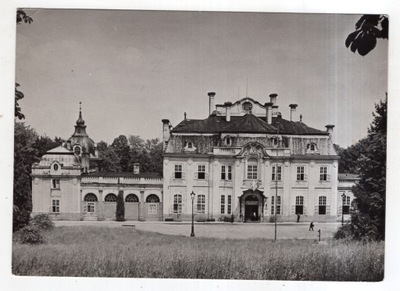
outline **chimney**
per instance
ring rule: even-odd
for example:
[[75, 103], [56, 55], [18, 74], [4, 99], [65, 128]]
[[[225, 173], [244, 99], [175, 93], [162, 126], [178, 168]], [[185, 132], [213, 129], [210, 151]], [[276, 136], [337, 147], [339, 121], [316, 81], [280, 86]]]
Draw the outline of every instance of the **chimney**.
[[163, 149], [164, 151], [166, 147], [170, 136], [170, 121], [167, 119], [162, 119], [163, 127]]
[[266, 102], [268, 103], [265, 103], [266, 111], [266, 120], [268, 124], [272, 124], [272, 107], [273, 103], [269, 102]]
[[277, 116], [278, 112], [278, 110], [279, 106], [277, 105], [273, 105], [272, 108], [272, 116]]
[[187, 114], [188, 113], [184, 112], [184, 120], [188, 119], [187, 118]]
[[293, 114], [294, 115], [296, 111], [296, 108], [299, 106], [296, 104], [291, 104], [289, 105], [290, 109], [290, 121], [293, 121], [293, 116], [294, 118]]
[[226, 109], [226, 121], [229, 122], [230, 122], [231, 116], [230, 111], [232, 104], [231, 102], [225, 102], [224, 105]]
[[215, 92], [210, 92], [208, 93], [209, 99], [209, 115], [211, 115], [215, 109], [215, 102], [214, 98], [216, 94]]
[[274, 104], [273, 105], [276, 103], [276, 99], [278, 95], [275, 93], [269, 95], [270, 99], [270, 102]]
[[331, 136], [333, 132], [334, 125], [327, 125], [325, 126], [327, 130], [326, 130], [330, 135]]
[[140, 164], [138, 163], [134, 163], [133, 170], [135, 175], [141, 174], [140, 173]]

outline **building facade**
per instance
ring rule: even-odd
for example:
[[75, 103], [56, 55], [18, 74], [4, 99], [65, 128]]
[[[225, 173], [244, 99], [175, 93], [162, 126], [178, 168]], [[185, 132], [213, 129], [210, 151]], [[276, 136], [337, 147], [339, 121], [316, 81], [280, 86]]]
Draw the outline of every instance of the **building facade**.
[[191, 220], [192, 206], [191, 193], [195, 193], [193, 203], [196, 220], [225, 220], [233, 219], [237, 221], [273, 221], [276, 213], [278, 221], [296, 221], [299, 215], [301, 220], [324, 221], [335, 221], [340, 219], [342, 206], [338, 183], [338, 156], [334, 148], [332, 140], [333, 125], [326, 125], [326, 130], [320, 130], [308, 127], [296, 113], [297, 104], [290, 104], [290, 119], [284, 119], [279, 111], [276, 94], [271, 94], [269, 102], [262, 104], [248, 96], [234, 103], [214, 104], [215, 93], [209, 92], [209, 114], [206, 119], [197, 120], [185, 119], [173, 128], [167, 119], [163, 119], [164, 163], [163, 167], [164, 189], [164, 217], [173, 220]]
[[99, 159], [97, 155], [96, 145], [86, 132], [86, 126], [80, 111], [75, 127], [75, 131], [65, 144], [49, 151], [43, 156], [38, 164], [32, 166], [32, 197], [33, 209], [32, 214], [46, 213], [56, 220], [114, 220], [116, 216], [116, 203], [118, 194], [122, 193], [124, 199], [125, 213], [125, 220], [162, 220], [163, 186], [162, 177], [157, 174], [140, 173], [140, 165], [136, 164], [132, 173], [96, 172], [96, 163]]

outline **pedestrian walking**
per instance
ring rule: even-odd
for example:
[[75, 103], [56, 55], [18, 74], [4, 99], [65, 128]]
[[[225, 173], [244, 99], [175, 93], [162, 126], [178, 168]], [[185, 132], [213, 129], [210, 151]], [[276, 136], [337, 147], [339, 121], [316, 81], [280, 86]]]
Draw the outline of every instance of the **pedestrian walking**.
[[297, 223], [299, 223], [300, 219], [300, 214], [297, 214]]
[[314, 231], [314, 224], [315, 223], [311, 222], [309, 227], [309, 231]]

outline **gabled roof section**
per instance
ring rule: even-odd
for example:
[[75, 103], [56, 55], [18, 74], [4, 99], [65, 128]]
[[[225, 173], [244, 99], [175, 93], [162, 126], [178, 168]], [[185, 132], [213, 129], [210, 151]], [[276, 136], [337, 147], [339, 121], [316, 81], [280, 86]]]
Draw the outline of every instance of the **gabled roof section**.
[[[254, 104], [258, 104], [260, 106], [265, 108], [265, 106], [257, 101], [250, 97], [245, 97], [233, 103], [231, 106], [234, 106], [242, 103], [246, 101], [250, 101], [254, 103]], [[215, 106], [224, 106], [224, 104], [218, 104]]]
[[223, 132], [230, 133], [276, 133], [277, 129], [272, 125], [250, 113], [233, 119], [232, 121], [227, 124], [223, 130]]
[[189, 120], [191, 119], [184, 120], [171, 130], [172, 133], [212, 133], [216, 134], [223, 133], [268, 133], [273, 134], [277, 133], [277, 122], [279, 122], [279, 130], [280, 134], [295, 135], [329, 135], [328, 132], [312, 128], [301, 122], [289, 121], [279, 117], [272, 118], [272, 124], [268, 124], [266, 121], [266, 117], [258, 117], [252, 114], [247, 114], [243, 116], [231, 116], [231, 121], [227, 122], [225, 116], [221, 116], [211, 115], [207, 118], [203, 120]]
[[46, 152], [46, 154], [70, 154], [73, 152], [69, 150], [62, 146], [58, 146], [58, 147], [52, 149]]

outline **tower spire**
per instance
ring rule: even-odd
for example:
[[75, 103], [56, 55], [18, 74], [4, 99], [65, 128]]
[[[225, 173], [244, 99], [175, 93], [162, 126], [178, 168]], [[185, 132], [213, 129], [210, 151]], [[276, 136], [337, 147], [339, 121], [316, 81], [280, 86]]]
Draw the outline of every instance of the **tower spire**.
[[85, 122], [82, 117], [81, 105], [82, 103], [83, 102], [79, 102], [79, 116], [77, 121], [76, 122], [77, 125], [79, 125], [83, 126], [85, 123]]

